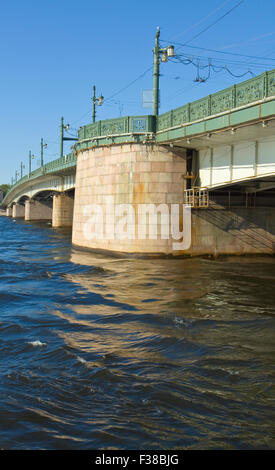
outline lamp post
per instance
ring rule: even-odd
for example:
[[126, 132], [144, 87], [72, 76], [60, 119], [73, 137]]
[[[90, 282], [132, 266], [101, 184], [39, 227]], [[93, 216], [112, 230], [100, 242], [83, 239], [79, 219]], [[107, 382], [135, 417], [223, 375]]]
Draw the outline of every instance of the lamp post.
[[29, 178], [31, 174], [31, 160], [34, 159], [34, 155], [31, 154], [31, 151], [29, 151]]
[[160, 48], [159, 42], [160, 30], [157, 26], [157, 32], [155, 38], [155, 46], [153, 50], [153, 115], [157, 116], [159, 113], [159, 75], [160, 77], [159, 70], [160, 60], [163, 62], [167, 62], [169, 57], [174, 57], [174, 46], [170, 45], [166, 48]]
[[23, 162], [21, 162], [21, 179], [23, 176], [23, 169], [25, 169], [25, 164], [24, 166]]
[[60, 158], [64, 157], [63, 156], [63, 142], [66, 141], [77, 141], [78, 139], [79, 138], [68, 137], [64, 137], [64, 130], [68, 131], [70, 128], [70, 124], [68, 124], [64, 125], [64, 119], [65, 118], [61, 117], [60, 132]]
[[101, 94], [101, 96], [97, 98], [96, 95], [96, 88], [97, 87], [93, 86], [93, 95], [92, 99], [93, 105], [92, 122], [95, 123], [96, 109], [96, 103], [99, 107], [100, 106], [102, 105], [104, 101], [104, 98]]
[[41, 138], [41, 166], [42, 168], [44, 164], [43, 159], [43, 153], [45, 147], [45, 149], [47, 148], [47, 144], [45, 143], [44, 145], [43, 140], [43, 138]]

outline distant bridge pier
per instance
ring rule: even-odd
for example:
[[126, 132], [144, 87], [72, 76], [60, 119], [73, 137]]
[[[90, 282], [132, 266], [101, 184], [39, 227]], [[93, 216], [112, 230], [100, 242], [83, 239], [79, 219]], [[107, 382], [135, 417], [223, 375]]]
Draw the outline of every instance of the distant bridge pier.
[[24, 218], [25, 216], [25, 206], [18, 203], [14, 203], [12, 207], [12, 217], [15, 218]]
[[41, 201], [33, 200], [29, 199], [31, 200], [26, 200], [25, 205], [25, 221], [40, 220], [52, 220], [52, 208], [47, 201]]
[[52, 227], [70, 227], [73, 225], [73, 221], [74, 201], [73, 195], [65, 193], [54, 194], [53, 198]]
[[12, 207], [7, 207], [6, 211], [6, 215], [9, 217], [12, 217]]

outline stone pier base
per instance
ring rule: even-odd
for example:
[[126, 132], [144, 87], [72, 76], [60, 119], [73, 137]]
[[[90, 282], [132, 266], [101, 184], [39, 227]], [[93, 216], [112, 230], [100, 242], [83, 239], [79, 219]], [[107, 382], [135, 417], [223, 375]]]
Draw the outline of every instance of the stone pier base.
[[6, 211], [6, 215], [9, 217], [12, 217], [12, 207], [7, 207]]
[[12, 217], [15, 218], [24, 218], [25, 216], [25, 206], [17, 203], [12, 206]]
[[52, 218], [52, 208], [42, 202], [33, 200], [29, 200], [25, 202], [25, 220], [29, 221], [34, 220], [51, 220]]
[[63, 193], [64, 194], [58, 194], [54, 195], [53, 200], [53, 204], [52, 225], [54, 227], [72, 227], [73, 221], [74, 199], [68, 195]]
[[[186, 153], [184, 149], [178, 149], [150, 144], [122, 144], [88, 149], [80, 151], [77, 158], [77, 165], [74, 215], [72, 240], [74, 245], [88, 248], [133, 253], [161, 253], [168, 254], [173, 253], [173, 240], [170, 234], [154, 239], [147, 239], [138, 232], [153, 233], [159, 232], [160, 224], [173, 204], [183, 204], [186, 168]], [[148, 216], [139, 217], [140, 209], [152, 211], [162, 210], [162, 214], [154, 213], [152, 217]], [[117, 237], [117, 229], [124, 231], [123, 220], [126, 216], [128, 221], [126, 232]], [[101, 234], [101, 221], [103, 226]]]

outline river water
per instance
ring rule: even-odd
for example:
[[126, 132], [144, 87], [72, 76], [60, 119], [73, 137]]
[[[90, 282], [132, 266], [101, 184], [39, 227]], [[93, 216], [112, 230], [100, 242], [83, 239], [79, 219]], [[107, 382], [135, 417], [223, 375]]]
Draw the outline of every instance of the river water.
[[275, 449], [273, 383], [274, 378], [275, 290], [275, 257], [201, 259], [123, 259], [76, 250], [71, 244], [71, 233], [67, 230], [55, 230], [47, 223], [31, 223], [0, 217], [0, 449], [263, 449]]

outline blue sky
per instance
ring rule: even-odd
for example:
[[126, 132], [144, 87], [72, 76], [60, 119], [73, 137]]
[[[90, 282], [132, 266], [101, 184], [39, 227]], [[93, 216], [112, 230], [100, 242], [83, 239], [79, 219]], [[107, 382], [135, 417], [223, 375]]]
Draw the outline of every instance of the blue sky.
[[[15, 0], [11, 2], [1, 1], [0, 32], [0, 95], [1, 117], [0, 135], [1, 143], [0, 152], [1, 164], [0, 183], [9, 183], [23, 161], [27, 171], [29, 149], [37, 157], [33, 162], [33, 169], [38, 168], [41, 136], [48, 145], [45, 154], [45, 162], [58, 158], [59, 151], [59, 125], [61, 116], [71, 125], [72, 133], [76, 133], [79, 126], [90, 123], [92, 118], [91, 100], [93, 84], [97, 86], [97, 96], [103, 93], [105, 101], [102, 107], [97, 107], [97, 120], [129, 115], [151, 114], [151, 109], [142, 107], [142, 90], [152, 89], [152, 70], [154, 41], [157, 26], [160, 26], [160, 38], [163, 48], [173, 41], [178, 44], [175, 49], [189, 64], [169, 62], [161, 64], [160, 92], [162, 113], [251, 77], [249, 73], [242, 78], [231, 76], [245, 74], [249, 70], [256, 75], [275, 67], [275, 0], [198, 0], [194, 2], [174, 0], [170, 2], [160, 0], [118, 1], [58, 0]], [[195, 82], [196, 77], [207, 78], [209, 61], [215, 66], [206, 82]], [[67, 143], [64, 147], [65, 154], [70, 151]]]

